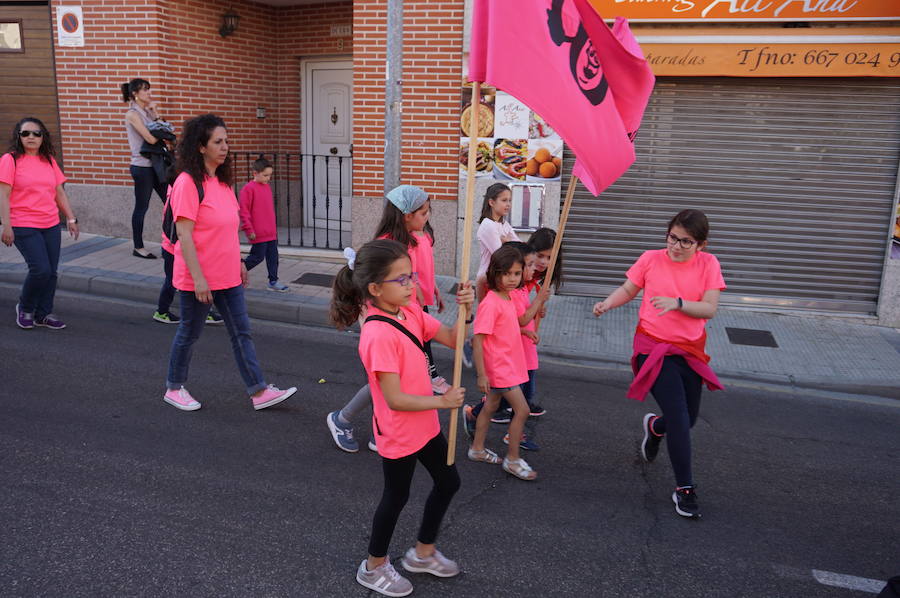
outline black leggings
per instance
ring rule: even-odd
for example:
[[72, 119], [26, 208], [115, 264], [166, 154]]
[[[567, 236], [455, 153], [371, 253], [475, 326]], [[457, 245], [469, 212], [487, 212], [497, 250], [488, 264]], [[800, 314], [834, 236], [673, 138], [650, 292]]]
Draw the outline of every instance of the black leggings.
[[[653, 422], [653, 430], [658, 434], [665, 434], [668, 452], [678, 487], [693, 485], [691, 461], [691, 443], [690, 430], [695, 423], [699, 413], [702, 388], [702, 377], [692, 370], [683, 357], [670, 355], [664, 357], [662, 368], [650, 391], [664, 414]], [[642, 367], [648, 355], [638, 355], [638, 368]]]
[[162, 202], [166, 199], [166, 183], [158, 180], [154, 167], [142, 167], [130, 165], [130, 172], [134, 181], [134, 189], [135, 203], [131, 221], [133, 237], [133, 244], [136, 249], [143, 248], [143, 229], [145, 216], [149, 208], [150, 197], [155, 189]]
[[421, 526], [418, 535], [418, 541], [424, 544], [435, 544], [440, 524], [453, 497], [460, 487], [460, 479], [455, 465], [450, 466], [446, 465], [447, 443], [441, 432], [417, 452], [398, 459], [383, 458], [384, 488], [381, 500], [375, 512], [368, 552], [373, 557], [386, 557], [392, 535], [399, 516], [408, 499], [411, 483], [417, 460], [423, 464], [433, 479], [434, 485], [425, 505]]

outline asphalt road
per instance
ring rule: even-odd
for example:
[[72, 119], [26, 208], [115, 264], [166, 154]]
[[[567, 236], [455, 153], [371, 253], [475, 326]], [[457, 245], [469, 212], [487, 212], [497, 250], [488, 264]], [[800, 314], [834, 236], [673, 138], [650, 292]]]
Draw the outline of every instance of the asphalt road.
[[[56, 312], [70, 325], [65, 331], [19, 330], [13, 321], [16, 289], [0, 286], [0, 473], [0, 596], [368, 596], [354, 581], [355, 568], [365, 556], [370, 522], [381, 490], [380, 462], [368, 449], [352, 456], [336, 449], [325, 426], [325, 414], [341, 406], [364, 380], [352, 333], [253, 322], [258, 351], [269, 382], [301, 387], [296, 397], [275, 408], [255, 413], [242, 389], [224, 328], [209, 328], [195, 350], [189, 386], [204, 408], [184, 414], [162, 402], [167, 354], [175, 328], [150, 321], [152, 307], [70, 294], [59, 295]], [[579, 365], [544, 363], [537, 388], [548, 413], [534, 429], [542, 450], [528, 457], [541, 479], [531, 484], [509, 477], [499, 467], [465, 461], [461, 436], [459, 470], [464, 483], [445, 520], [438, 547], [461, 564], [463, 574], [451, 580], [411, 574], [417, 596], [492, 597], [597, 596], [850, 597], [874, 594], [822, 585], [813, 578], [813, 569], [879, 580], [900, 573], [900, 402], [852, 400], [737, 387], [707, 395], [694, 434], [696, 480], [704, 519], [690, 522], [675, 515], [670, 499], [673, 479], [664, 449], [651, 467], [638, 460], [641, 415], [656, 404], [640, 405], [624, 398], [626, 374]], [[396, 561], [413, 542], [429, 479], [421, 467], [389, 552]], [[502, 450], [501, 426], [494, 426], [489, 445]], [[451, 353], [438, 352], [438, 363], [449, 375]], [[363, 443], [370, 429], [367, 420], [358, 427]], [[463, 378], [474, 388], [471, 370]]]

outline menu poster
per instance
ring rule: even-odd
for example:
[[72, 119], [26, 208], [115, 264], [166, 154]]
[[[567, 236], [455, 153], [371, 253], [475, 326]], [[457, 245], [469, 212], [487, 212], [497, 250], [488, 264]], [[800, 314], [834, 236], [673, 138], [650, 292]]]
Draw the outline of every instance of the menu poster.
[[891, 253], [890, 257], [893, 259], [900, 259], [900, 204], [898, 204], [897, 211], [895, 216], [891, 249]]
[[[476, 177], [491, 177], [502, 182], [537, 182], [559, 181], [563, 154], [563, 142], [553, 129], [538, 115], [510, 94], [485, 86], [479, 108], [478, 145], [476, 151]], [[464, 178], [467, 174], [468, 146], [473, 112], [471, 87], [467, 83], [462, 90], [460, 121], [461, 138], [459, 151], [460, 177]]]

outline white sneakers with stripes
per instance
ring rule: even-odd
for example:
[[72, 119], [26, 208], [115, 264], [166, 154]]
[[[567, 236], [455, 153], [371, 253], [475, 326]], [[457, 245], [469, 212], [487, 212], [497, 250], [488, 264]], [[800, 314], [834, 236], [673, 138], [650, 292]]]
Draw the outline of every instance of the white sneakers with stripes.
[[388, 560], [371, 571], [367, 570], [367, 560], [364, 559], [359, 566], [356, 577], [357, 582], [363, 586], [386, 596], [395, 597], [401, 597], [409, 595], [414, 590], [410, 581], [399, 574]]

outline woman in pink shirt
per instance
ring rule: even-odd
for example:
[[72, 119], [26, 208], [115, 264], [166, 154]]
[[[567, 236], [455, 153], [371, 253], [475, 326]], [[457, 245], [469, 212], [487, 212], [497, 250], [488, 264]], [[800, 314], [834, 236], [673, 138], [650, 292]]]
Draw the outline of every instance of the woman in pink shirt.
[[[212, 304], [216, 305], [230, 336], [234, 356], [254, 409], [259, 410], [279, 403], [297, 392], [295, 386], [283, 391], [266, 383], [256, 356], [243, 290], [247, 280], [247, 272], [240, 257], [238, 204], [231, 187], [233, 176], [225, 122], [215, 115], [207, 114], [186, 121], [177, 152], [176, 177], [169, 199], [178, 237], [174, 247], [175, 253], [173, 283], [181, 298], [181, 318], [171, 349], [164, 401], [181, 410], [192, 411], [202, 407], [185, 388], [194, 343], [199, 339]], [[198, 193], [202, 185], [203, 200]]]
[[39, 326], [54, 330], [65, 328], [65, 324], [52, 314], [61, 244], [59, 211], [66, 216], [68, 233], [77, 240], [79, 232], [78, 224], [63, 186], [66, 179], [54, 158], [54, 150], [49, 131], [38, 118], [27, 117], [18, 122], [14, 128], [9, 152], [0, 157], [0, 219], [3, 225], [2, 242], [8, 246], [15, 244], [28, 265], [28, 270], [16, 308], [17, 324], [20, 328], [29, 329]]
[[701, 393], [704, 382], [711, 391], [723, 388], [708, 364], [710, 358], [705, 352], [706, 333], [704, 324], [716, 314], [720, 293], [725, 287], [718, 259], [705, 251], [709, 230], [708, 218], [699, 210], [682, 210], [668, 224], [665, 249], [646, 251], [628, 271], [625, 283], [593, 308], [594, 316], [599, 316], [630, 301], [643, 289], [643, 295], [635, 337], [632, 363], [635, 379], [627, 393], [627, 397], [642, 400], [650, 390], [662, 410], [663, 416], [647, 413], [643, 420], [642, 458], [649, 463], [655, 459], [662, 437], [666, 438], [669, 456], [676, 480], [676, 488], [672, 495], [676, 512], [681, 516], [695, 518], [700, 516], [691, 465], [691, 430], [699, 414]]
[[527, 482], [536, 479], [537, 474], [519, 454], [525, 424], [529, 416], [529, 409], [520, 386], [529, 380], [516, 305], [510, 295], [522, 286], [524, 259], [520, 250], [512, 245], [505, 245], [493, 253], [486, 274], [486, 283], [489, 290], [480, 303], [474, 323], [473, 349], [475, 366], [478, 374], [478, 387], [486, 396], [484, 407], [477, 417], [475, 434], [468, 456], [470, 460], [495, 464], [501, 461], [496, 454], [484, 446], [491, 417], [498, 408], [501, 398], [505, 398], [514, 411], [509, 426], [507, 455], [502, 462], [503, 470]]
[[[413, 300], [416, 278], [406, 247], [396, 241], [384, 239], [366, 243], [357, 254], [349, 251], [348, 264], [336, 274], [332, 290], [331, 318], [337, 327], [345, 328], [355, 324], [365, 308], [366, 318], [360, 333], [359, 352], [371, 388], [373, 407], [373, 425], [384, 476], [384, 490], [374, 517], [367, 558], [358, 567], [356, 578], [361, 585], [388, 596], [404, 596], [412, 592], [412, 583], [397, 573], [387, 557], [390, 540], [400, 514], [407, 501], [417, 461], [424, 464], [435, 484], [426, 503], [416, 545], [407, 551], [401, 562], [405, 570], [449, 577], [459, 574], [459, 566], [436, 550], [435, 543], [441, 521], [460, 483], [455, 465], [446, 465], [447, 443], [440, 429], [437, 409], [457, 409], [463, 402], [464, 388], [451, 388], [443, 395], [433, 396], [423, 343], [432, 339], [453, 348], [456, 341], [456, 328], [450, 329], [425, 312]], [[467, 282], [456, 296], [461, 309], [470, 310], [475, 295]]]

